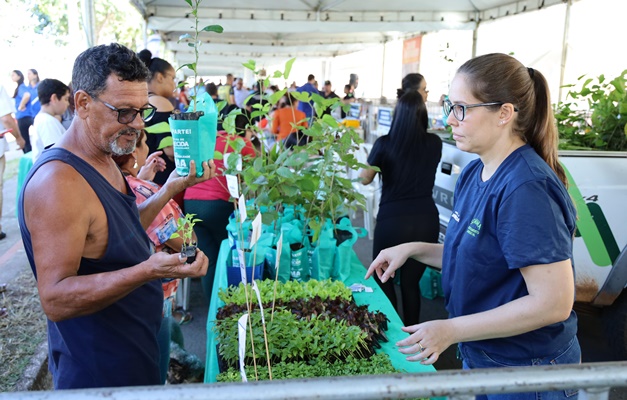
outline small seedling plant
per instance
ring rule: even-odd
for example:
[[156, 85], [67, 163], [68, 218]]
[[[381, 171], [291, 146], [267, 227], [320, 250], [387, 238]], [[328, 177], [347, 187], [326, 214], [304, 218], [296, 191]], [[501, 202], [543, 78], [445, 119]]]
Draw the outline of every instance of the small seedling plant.
[[177, 231], [171, 235], [170, 239], [179, 238], [183, 238], [183, 245], [180, 253], [187, 258], [187, 263], [192, 263], [196, 257], [196, 244], [194, 241], [194, 226], [197, 222], [201, 222], [201, 219], [195, 218], [196, 214], [188, 214], [183, 217], [179, 218], [177, 222]]
[[[193, 34], [185, 33], [179, 37], [178, 43], [187, 42], [188, 46], [194, 48], [194, 62], [182, 65], [179, 69], [188, 68], [194, 73], [194, 90], [190, 97], [192, 98], [194, 106], [193, 109], [194, 114], [196, 111], [196, 97], [199, 88], [198, 75], [199, 49], [203, 42], [199, 38], [200, 32], [213, 32], [218, 34], [223, 32], [223, 27], [219, 25], [209, 25], [199, 29], [199, 22], [198, 11], [202, 0], [185, 0], [191, 10], [191, 14], [194, 18], [194, 24], [191, 28], [193, 29]], [[185, 84], [183, 82], [179, 87]]]

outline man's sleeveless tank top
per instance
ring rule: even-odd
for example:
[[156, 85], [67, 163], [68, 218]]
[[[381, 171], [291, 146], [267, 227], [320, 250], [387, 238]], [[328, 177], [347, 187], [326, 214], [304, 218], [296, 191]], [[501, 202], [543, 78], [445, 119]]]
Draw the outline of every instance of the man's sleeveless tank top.
[[[111, 387], [160, 384], [157, 336], [162, 317], [163, 292], [159, 281], [155, 280], [145, 284], [111, 305], [91, 315], [55, 322], [48, 320], [49, 366], [56, 389], [99, 387]], [[104, 256], [99, 259], [82, 258], [78, 272], [79, 276], [120, 270], [143, 262], [150, 257], [149, 240], [139, 220], [139, 215], [132, 190], [127, 186], [128, 195], [119, 192], [94, 168], [81, 158], [62, 148], [53, 148], [43, 152], [26, 178], [24, 188], [36, 171], [47, 162], [58, 160], [71, 166], [86, 179], [100, 200], [107, 216], [108, 230], [108, 243]], [[30, 233], [24, 219], [23, 189], [18, 203], [20, 227], [26, 253], [36, 278], [36, 272]]]

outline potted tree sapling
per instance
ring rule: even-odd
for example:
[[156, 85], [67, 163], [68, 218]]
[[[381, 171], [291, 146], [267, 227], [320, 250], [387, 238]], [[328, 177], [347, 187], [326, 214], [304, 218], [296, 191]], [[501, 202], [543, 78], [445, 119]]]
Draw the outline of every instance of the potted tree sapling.
[[190, 163], [193, 159], [197, 167], [197, 176], [202, 176], [202, 162], [210, 160], [213, 156], [215, 146], [217, 130], [217, 119], [218, 111], [216, 105], [208, 94], [198, 95], [198, 73], [199, 51], [202, 42], [199, 38], [200, 32], [207, 32], [222, 33], [223, 29], [220, 25], [210, 25], [199, 29], [198, 9], [202, 0], [185, 0], [191, 10], [190, 14], [194, 17], [193, 34], [188, 33], [181, 35], [178, 42], [185, 42], [194, 49], [194, 62], [182, 65], [179, 69], [186, 68], [190, 69], [194, 75], [194, 90], [191, 96], [191, 102], [187, 112], [170, 114], [169, 122], [173, 139], [175, 161], [177, 173], [182, 176], [188, 176]]
[[177, 222], [177, 231], [172, 234], [170, 239], [181, 238], [183, 239], [183, 244], [181, 250], [181, 255], [187, 257], [186, 263], [190, 264], [194, 262], [196, 258], [196, 252], [197, 246], [194, 240], [194, 232], [193, 228], [196, 223], [201, 221], [201, 219], [195, 218], [195, 214], [188, 214], [183, 217], [179, 218]]

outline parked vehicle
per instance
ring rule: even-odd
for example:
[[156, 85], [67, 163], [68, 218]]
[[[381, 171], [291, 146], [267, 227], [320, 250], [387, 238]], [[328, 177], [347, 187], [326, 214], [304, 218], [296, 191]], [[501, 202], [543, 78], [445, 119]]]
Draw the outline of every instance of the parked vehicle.
[[[567, 173], [569, 184], [569, 192], [576, 205], [578, 214], [577, 229], [574, 241], [573, 262], [575, 267], [576, 287], [576, 307], [600, 307], [610, 348], [620, 359], [627, 359], [627, 192], [627, 152], [573, 151], [559, 151], [559, 158]], [[463, 168], [478, 155], [458, 150], [454, 141], [443, 138], [443, 153], [436, 177], [433, 196], [440, 213], [440, 241], [444, 240], [453, 205], [455, 184]]]

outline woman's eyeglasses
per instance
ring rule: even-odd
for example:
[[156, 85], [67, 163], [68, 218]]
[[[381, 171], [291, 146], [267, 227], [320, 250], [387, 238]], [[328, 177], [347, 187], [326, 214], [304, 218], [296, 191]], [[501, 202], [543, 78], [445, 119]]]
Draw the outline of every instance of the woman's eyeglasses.
[[148, 107], [138, 109], [132, 108], [117, 108], [110, 104], [102, 100], [97, 97], [91, 97], [95, 100], [100, 102], [113, 111], [118, 113], [117, 121], [121, 124], [129, 124], [133, 122], [139, 113], [141, 118], [144, 122], [148, 122], [154, 115], [156, 111], [155, 107], [151, 105]]
[[[499, 106], [505, 104], [504, 102], [494, 102], [471, 104], [453, 104], [448, 99], [443, 102], [443, 113], [447, 118], [452, 112], [455, 118], [459, 121], [463, 121], [465, 117], [467, 108], [472, 108], [490, 106]], [[515, 107], [514, 110], [516, 112], [519, 110]]]

